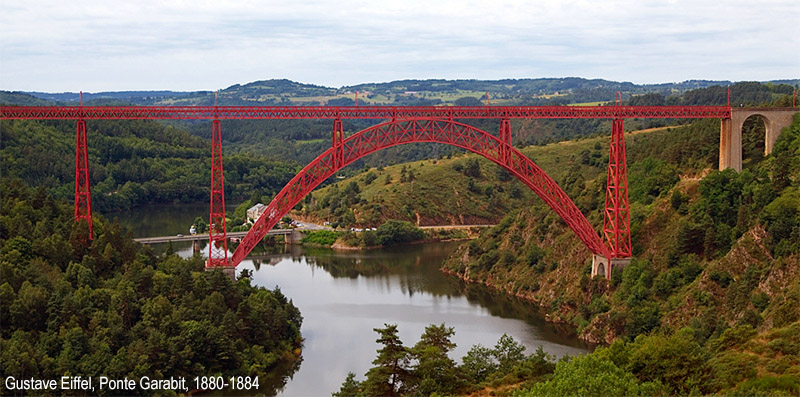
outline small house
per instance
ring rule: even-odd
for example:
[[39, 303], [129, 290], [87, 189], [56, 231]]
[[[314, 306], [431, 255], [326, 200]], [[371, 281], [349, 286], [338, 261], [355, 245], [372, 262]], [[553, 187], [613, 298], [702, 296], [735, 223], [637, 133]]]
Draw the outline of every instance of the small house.
[[257, 204], [248, 209], [246, 214], [247, 222], [250, 223], [254, 223], [261, 215], [266, 210], [267, 206], [261, 203], [257, 203]]

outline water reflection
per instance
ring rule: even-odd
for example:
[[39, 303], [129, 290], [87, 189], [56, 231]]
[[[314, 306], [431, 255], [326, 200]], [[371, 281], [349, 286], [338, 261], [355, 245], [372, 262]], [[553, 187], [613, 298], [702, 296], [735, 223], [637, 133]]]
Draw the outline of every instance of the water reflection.
[[375, 358], [377, 346], [373, 329], [388, 323], [398, 323], [401, 338], [407, 346], [414, 345], [426, 325], [444, 323], [455, 328], [457, 348], [453, 351], [453, 358], [459, 360], [474, 343], [492, 347], [503, 333], [508, 333], [532, 351], [541, 344], [547, 352], [558, 356], [587, 352], [590, 348], [572, 336], [543, 321], [533, 305], [478, 285], [467, 284], [456, 278], [442, 274], [438, 268], [458, 243], [438, 243], [369, 251], [343, 252], [295, 247], [284, 250], [280, 247], [263, 250], [243, 263], [243, 267], [254, 271], [254, 283], [270, 288], [276, 285], [299, 307], [304, 317], [302, 333], [306, 340], [301, 367], [283, 391], [283, 395], [326, 395], [337, 389], [349, 371], [354, 371], [360, 380]]
[[[254, 271], [253, 283], [269, 288], [277, 286], [298, 306], [304, 318], [302, 333], [305, 340], [301, 361], [276, 369], [270, 379], [262, 379], [262, 392], [268, 393], [273, 388], [288, 396], [328, 395], [338, 389], [349, 371], [355, 372], [360, 380], [371, 365], [378, 347], [373, 329], [388, 323], [398, 323], [400, 337], [406, 346], [415, 344], [427, 325], [444, 323], [455, 328], [456, 334], [453, 339], [457, 346], [451, 356], [458, 361], [474, 343], [492, 347], [503, 333], [511, 335], [532, 351], [541, 344], [548, 353], [558, 356], [585, 352], [591, 349], [566, 331], [544, 322], [535, 306], [479, 285], [467, 284], [454, 277], [446, 276], [438, 270], [442, 262], [459, 243], [442, 243], [406, 246], [380, 250], [345, 252], [290, 246], [261, 244], [240, 267]], [[185, 233], [196, 216], [208, 216], [208, 205], [157, 206], [109, 215], [109, 219], [119, 216], [121, 224], [132, 229], [136, 237]], [[191, 243], [172, 243], [172, 251], [186, 258], [193, 255]], [[153, 246], [156, 253], [165, 252], [167, 244]], [[206, 242], [202, 242], [201, 255], [207, 255]], [[228, 250], [233, 251], [237, 245], [231, 243]]]

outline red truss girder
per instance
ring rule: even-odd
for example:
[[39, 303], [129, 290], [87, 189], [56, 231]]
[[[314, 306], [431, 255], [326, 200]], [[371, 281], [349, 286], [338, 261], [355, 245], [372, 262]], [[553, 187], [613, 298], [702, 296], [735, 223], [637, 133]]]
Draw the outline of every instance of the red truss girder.
[[457, 119], [492, 118], [508, 119], [521, 118], [602, 118], [606, 119], [623, 118], [731, 118], [730, 106], [494, 106], [472, 107], [444, 106], [411, 106], [407, 107], [377, 106], [340, 107], [324, 106], [134, 106], [0, 106], [0, 119], [187, 119], [338, 119], [398, 119], [421, 118]]
[[603, 234], [612, 256], [606, 258], [627, 258], [632, 257], [631, 242], [626, 158], [623, 119], [613, 119], [608, 170], [606, 200], [604, 215], [604, 221]]
[[91, 241], [93, 237], [93, 227], [91, 206], [90, 183], [90, 178], [88, 168], [88, 151], [86, 129], [86, 122], [81, 119], [77, 121], [76, 132], [76, 153], [74, 211], [74, 216], [75, 222], [86, 221], [88, 225], [88, 237]]
[[226, 234], [224, 188], [222, 158], [221, 126], [219, 120], [214, 120], [212, 124], [212, 157], [211, 180], [209, 235], [209, 255], [206, 267], [213, 267], [228, 266], [227, 253], [227, 241]]
[[231, 258], [229, 266], [236, 266], [243, 260], [274, 225], [299, 202], [322, 182], [353, 161], [380, 150], [396, 145], [417, 142], [432, 142], [453, 145], [481, 155], [503, 167], [524, 183], [545, 201], [567, 224], [593, 253], [609, 256], [609, 250], [578, 208], [556, 183], [532, 161], [510, 145], [508, 141], [504, 142], [488, 133], [468, 125], [449, 120], [426, 118], [412, 118], [386, 122], [361, 131], [341, 142], [341, 162], [337, 161], [336, 147], [329, 148], [297, 174], [276, 196], [243, 239]]

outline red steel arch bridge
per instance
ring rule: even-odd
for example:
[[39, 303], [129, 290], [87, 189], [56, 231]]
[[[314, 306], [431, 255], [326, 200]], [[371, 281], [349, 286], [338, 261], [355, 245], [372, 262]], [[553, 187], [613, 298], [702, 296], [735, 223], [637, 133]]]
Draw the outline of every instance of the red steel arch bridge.
[[[631, 249], [626, 160], [623, 118], [676, 118], [680, 119], [717, 118], [725, 121], [731, 119], [731, 106], [493, 106], [471, 107], [439, 106], [357, 106], [343, 107], [321, 106], [0, 106], [0, 119], [58, 120], [76, 120], [75, 220], [88, 222], [89, 238], [93, 235], [86, 135], [86, 120], [212, 120], [212, 146], [209, 251], [206, 269], [234, 269], [280, 219], [319, 184], [355, 160], [391, 146], [416, 142], [435, 142], [456, 146], [481, 155], [507, 170], [530, 188], [558, 214], [594, 255], [593, 273], [610, 277], [612, 264], [631, 258]], [[243, 119], [329, 119], [333, 121], [331, 147], [306, 166], [278, 193], [229, 258], [225, 227], [221, 121]], [[540, 118], [556, 119], [575, 118], [612, 120], [612, 127], [603, 229], [600, 236], [563, 190], [531, 160], [512, 146], [510, 119], [536, 119]], [[343, 135], [342, 123], [343, 119], [373, 119], [384, 121], [347, 137]], [[501, 125], [496, 135], [463, 123], [470, 119], [499, 119]]]

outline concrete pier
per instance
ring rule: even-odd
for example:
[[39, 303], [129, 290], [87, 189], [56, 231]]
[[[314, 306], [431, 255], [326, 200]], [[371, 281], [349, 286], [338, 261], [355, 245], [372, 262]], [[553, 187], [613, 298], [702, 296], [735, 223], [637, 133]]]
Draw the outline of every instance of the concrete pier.
[[629, 264], [632, 258], [607, 258], [601, 255], [594, 254], [592, 258], [592, 265], [591, 276], [592, 278], [598, 275], [600, 275], [610, 280], [612, 269], [616, 267], [623, 267]]

